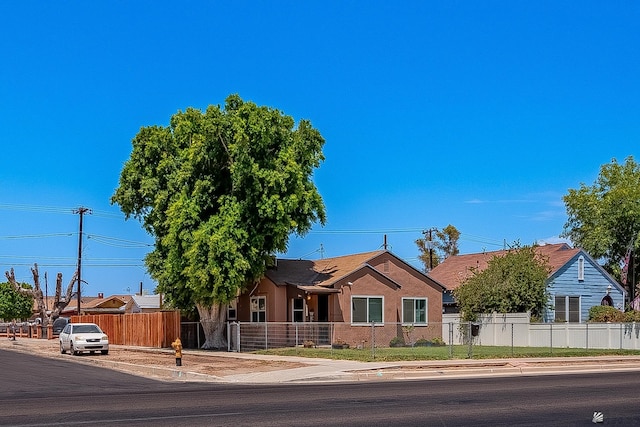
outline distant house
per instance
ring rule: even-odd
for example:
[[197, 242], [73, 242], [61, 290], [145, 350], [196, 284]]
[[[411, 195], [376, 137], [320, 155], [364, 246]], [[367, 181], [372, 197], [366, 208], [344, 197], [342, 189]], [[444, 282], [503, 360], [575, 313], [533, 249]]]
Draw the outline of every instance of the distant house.
[[[544, 322], [585, 322], [588, 318], [588, 310], [595, 305], [611, 305], [623, 310], [626, 299], [626, 293], [623, 287], [604, 270], [597, 262], [582, 249], [572, 248], [565, 243], [536, 246], [536, 252], [547, 258], [551, 269], [547, 284], [550, 295], [550, 306], [544, 314]], [[456, 312], [457, 308], [452, 292], [473, 274], [473, 269], [482, 270], [486, 269], [489, 261], [495, 256], [503, 256], [507, 251], [497, 251], [451, 256], [433, 269], [428, 275], [446, 288], [443, 300], [445, 312]]]
[[[113, 295], [105, 298], [103, 294], [99, 293], [97, 297], [82, 296], [80, 306], [80, 314], [85, 315], [110, 314], [124, 314], [124, 308], [132, 297], [131, 295]], [[61, 316], [67, 317], [78, 314], [77, 311], [78, 306], [75, 295], [74, 295], [68, 305], [62, 311]]]
[[302, 260], [278, 259], [275, 266], [267, 271], [262, 280], [243, 294], [230, 306], [228, 319], [251, 322], [344, 322], [353, 327], [378, 323], [395, 322], [414, 325], [418, 328], [433, 323], [440, 323], [442, 314], [442, 286], [389, 251], [377, 251], [317, 260]]
[[162, 310], [163, 300], [162, 295], [132, 295], [130, 300], [126, 305], [124, 311], [127, 313], [147, 313], [160, 311]]

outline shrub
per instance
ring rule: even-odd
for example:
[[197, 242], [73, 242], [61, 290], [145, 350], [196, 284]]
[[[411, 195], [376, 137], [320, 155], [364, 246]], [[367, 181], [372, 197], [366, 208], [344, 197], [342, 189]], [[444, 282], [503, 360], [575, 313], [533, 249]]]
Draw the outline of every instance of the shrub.
[[403, 347], [405, 344], [403, 337], [402, 337], [397, 336], [392, 339], [391, 340], [389, 344], [390, 347]]
[[332, 348], [335, 349], [347, 349], [351, 346], [343, 340], [339, 339], [332, 343]]
[[438, 346], [444, 346], [445, 344], [441, 337], [435, 337], [434, 339], [428, 340], [424, 338], [421, 338], [416, 341], [415, 346], [425, 347]]
[[420, 347], [424, 347], [429, 346], [431, 345], [430, 341], [424, 338], [420, 338], [416, 340], [415, 345], [415, 346]]
[[431, 342], [434, 346], [444, 346], [445, 344], [445, 343], [442, 338], [438, 337], [436, 337], [432, 339]]
[[589, 317], [588, 321], [593, 322], [624, 322], [626, 317], [624, 313], [614, 307], [609, 306], [605, 306], [597, 305], [599, 306], [594, 306], [589, 309]]
[[624, 313], [624, 321], [627, 322], [640, 322], [640, 311], [631, 310]]

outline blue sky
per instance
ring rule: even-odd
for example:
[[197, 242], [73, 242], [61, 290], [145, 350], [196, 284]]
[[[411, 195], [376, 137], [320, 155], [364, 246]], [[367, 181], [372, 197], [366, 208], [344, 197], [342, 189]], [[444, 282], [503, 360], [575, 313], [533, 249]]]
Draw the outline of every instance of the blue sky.
[[314, 259], [379, 249], [386, 233], [390, 250], [418, 267], [415, 241], [425, 229], [453, 224], [462, 232], [459, 244], [462, 253], [499, 249], [517, 240], [524, 244], [556, 240], [567, 218], [562, 197], [570, 189], [594, 182], [602, 164], [629, 156], [640, 159], [640, 3], [633, 1], [592, 2], [434, 1], [379, 2], [375, 1], [175, 2], [43, 2], [0, 2], [0, 139], [3, 151], [0, 178], [0, 269], [15, 268], [18, 279], [32, 283], [29, 267], [37, 262], [51, 294], [57, 272], [63, 273], [65, 287], [77, 262], [79, 216], [72, 211], [82, 205], [93, 211], [83, 219], [83, 294], [135, 292], [141, 284], [150, 292], [154, 286], [141, 261], [153, 242], [134, 219], [129, 221], [109, 201], [131, 148], [131, 140], [142, 126], [167, 125], [171, 115], [190, 106], [203, 109], [235, 93], [258, 104], [275, 107], [297, 119], [308, 118], [325, 138], [325, 160], [314, 178], [327, 207], [328, 222], [302, 238], [292, 238], [286, 257]]

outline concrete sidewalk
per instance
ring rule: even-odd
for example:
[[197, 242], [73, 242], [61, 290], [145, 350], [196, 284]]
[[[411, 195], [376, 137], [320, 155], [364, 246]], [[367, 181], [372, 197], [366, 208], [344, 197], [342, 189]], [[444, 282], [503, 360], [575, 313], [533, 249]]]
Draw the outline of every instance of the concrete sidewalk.
[[[205, 351], [201, 350], [184, 350], [182, 355], [195, 355], [205, 360], [210, 357], [212, 366], [220, 358], [266, 363], [287, 362], [295, 363], [297, 367], [271, 370], [245, 369], [243, 373], [223, 375], [211, 375], [195, 372], [188, 366], [174, 367], [154, 365], [152, 357], [171, 358], [173, 353], [170, 349], [112, 346], [115, 351], [119, 349], [150, 354], [147, 362], [135, 364], [111, 360], [107, 357], [89, 357], [67, 358], [76, 362], [90, 364], [140, 375], [175, 381], [198, 381], [245, 384], [272, 384], [310, 382], [338, 382], [428, 379], [448, 379], [466, 377], [498, 376], [542, 375], [595, 372], [640, 371], [640, 356], [562, 357], [495, 359], [466, 359], [378, 362], [366, 362], [313, 358]], [[25, 339], [14, 342], [6, 339], [0, 340], [0, 348], [57, 358], [64, 357], [57, 352], [57, 341]]]
[[[186, 353], [206, 354], [212, 357], [218, 357], [262, 361], [282, 361], [299, 363], [306, 366], [271, 371], [253, 372], [206, 378], [200, 374], [196, 374], [177, 369], [169, 369], [168, 376], [185, 380], [202, 380], [227, 383], [260, 384], [319, 382], [338, 382], [429, 379], [447, 379], [469, 377], [537, 375], [550, 375], [576, 373], [627, 371], [640, 371], [640, 356], [561, 357], [492, 359], [465, 359], [377, 362], [368, 362], [328, 359], [226, 352], [210, 352], [199, 350], [185, 350]], [[141, 349], [137, 351], [162, 352], [172, 353], [165, 349]]]
[[[287, 383], [317, 381], [329, 382], [334, 381], [366, 381], [428, 379], [446, 379], [466, 377], [534, 375], [544, 375], [593, 372], [640, 371], [640, 357], [612, 357], [571, 358], [498, 359], [482, 359], [382, 362], [363, 362], [340, 360], [314, 359], [306, 359], [305, 363], [310, 366], [271, 372], [261, 372], [227, 376], [222, 379], [226, 382], [251, 383]], [[297, 361], [304, 358], [286, 358]]]

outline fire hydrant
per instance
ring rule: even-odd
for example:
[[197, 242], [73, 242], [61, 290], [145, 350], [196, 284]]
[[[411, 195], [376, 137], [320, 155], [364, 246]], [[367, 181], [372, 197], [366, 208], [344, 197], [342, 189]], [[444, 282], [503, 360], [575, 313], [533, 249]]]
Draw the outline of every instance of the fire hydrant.
[[176, 339], [171, 345], [172, 347], [175, 351], [176, 362], [176, 366], [181, 366], [182, 352], [182, 346], [180, 338], [176, 338]]

